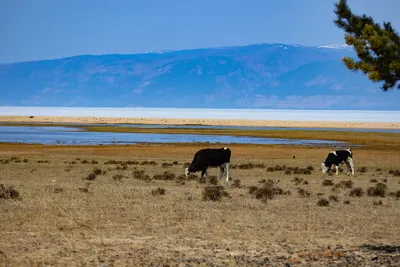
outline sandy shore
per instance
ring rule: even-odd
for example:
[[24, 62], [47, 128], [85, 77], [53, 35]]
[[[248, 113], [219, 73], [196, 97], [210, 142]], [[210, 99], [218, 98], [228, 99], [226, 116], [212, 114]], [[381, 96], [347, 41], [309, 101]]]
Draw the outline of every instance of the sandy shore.
[[125, 123], [134, 124], [149, 124], [180, 125], [208, 125], [231, 126], [256, 126], [279, 127], [311, 127], [348, 128], [359, 128], [382, 129], [400, 129], [400, 122], [347, 122], [313, 121], [274, 120], [265, 120], [219, 119], [191, 119], [151, 118], [123, 118], [101, 117], [87, 117], [53, 116], [36, 116], [32, 118], [27, 116], [0, 116], [0, 122], [32, 122], [37, 123], [41, 122], [52, 123], [86, 123], [90, 124], [94, 123], [117, 124]]

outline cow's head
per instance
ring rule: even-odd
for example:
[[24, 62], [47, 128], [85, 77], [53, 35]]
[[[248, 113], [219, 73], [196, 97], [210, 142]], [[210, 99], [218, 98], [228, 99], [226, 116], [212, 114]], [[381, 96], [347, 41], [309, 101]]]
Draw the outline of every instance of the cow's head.
[[328, 166], [327, 168], [324, 162], [322, 162], [321, 165], [322, 173], [326, 173], [328, 170]]
[[189, 173], [189, 168], [187, 168], [189, 167], [185, 168], [185, 174], [186, 178], [187, 178], [190, 172]]

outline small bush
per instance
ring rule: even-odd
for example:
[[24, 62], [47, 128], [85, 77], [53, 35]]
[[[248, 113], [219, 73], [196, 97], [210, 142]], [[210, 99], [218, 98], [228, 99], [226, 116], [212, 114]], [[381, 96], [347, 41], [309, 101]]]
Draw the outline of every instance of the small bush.
[[161, 195], [165, 195], [166, 191], [164, 188], [160, 188], [160, 187], [151, 191], [151, 194], [155, 196]]
[[146, 161], [148, 160], [141, 162], [140, 165], [147, 165], [154, 166], [158, 164], [154, 161]]
[[234, 179], [233, 181], [232, 188], [241, 188], [242, 187], [241, 184], [241, 180], [237, 179]]
[[298, 188], [298, 192], [299, 196], [304, 197], [310, 197], [311, 195], [311, 193], [302, 188]]
[[101, 175], [102, 174], [102, 170], [98, 168], [95, 168], [93, 171], [94, 174], [97, 175]]
[[209, 176], [208, 178], [208, 182], [213, 185], [218, 185], [219, 181], [219, 179], [215, 176]]
[[173, 161], [172, 164], [174, 165], [178, 165], [179, 164], [178, 161]]
[[383, 205], [383, 204], [382, 200], [378, 200], [380, 201], [375, 201], [374, 200], [373, 205], [377, 206], [378, 205]]
[[124, 178], [125, 177], [121, 174], [117, 174], [112, 177], [113, 179], [113, 180], [117, 181], [121, 181], [123, 177]]
[[376, 183], [379, 182], [375, 179], [371, 179], [370, 182], [372, 183]]
[[295, 183], [295, 185], [299, 185], [302, 181], [303, 183], [303, 178], [296, 177], [291, 180], [291, 181]]
[[343, 202], [345, 205], [349, 205], [350, 203], [350, 201], [348, 200], [346, 200]]
[[371, 187], [367, 189], [368, 196], [377, 197], [385, 197], [387, 188], [386, 184], [381, 183], [377, 183], [375, 187]]
[[362, 188], [354, 188], [350, 191], [349, 196], [354, 197], [362, 197], [364, 194], [364, 192]]
[[98, 161], [93, 160], [92, 159], [91, 164], [98, 164]]
[[174, 165], [171, 163], [162, 163], [161, 167], [164, 168], [170, 167]]
[[396, 199], [400, 199], [400, 190], [398, 190], [394, 192], [391, 192], [389, 195], [396, 198]]
[[308, 185], [309, 183], [306, 179], [303, 183], [304, 185]]
[[21, 198], [19, 191], [18, 191], [11, 186], [7, 187], [3, 184], [0, 184], [0, 199], [7, 199], [20, 200]]
[[393, 176], [400, 176], [400, 170], [396, 170], [393, 172]]
[[285, 173], [287, 175], [291, 175], [292, 173], [290, 170], [286, 170]]
[[258, 187], [256, 186], [250, 186], [249, 188], [248, 186], [249, 192], [249, 194], [255, 194], [256, 190], [257, 192]]
[[118, 164], [118, 162], [114, 160], [110, 160], [104, 163], [105, 164]]
[[205, 176], [201, 177], [200, 177], [198, 181], [199, 181], [200, 184], [205, 184], [207, 181]]
[[84, 164], [89, 164], [89, 161], [87, 160], [82, 160], [81, 163]]
[[323, 198], [321, 199], [317, 202], [318, 207], [319, 206], [329, 206], [329, 201], [327, 199]]
[[262, 179], [257, 182], [259, 183], [265, 183], [266, 181], [266, 179]]
[[266, 171], [269, 172], [274, 172], [275, 170], [275, 168], [273, 167], [268, 167]]
[[238, 168], [241, 169], [245, 169], [249, 170], [254, 168], [254, 164], [252, 163], [248, 163], [246, 164], [242, 164], [238, 165]]
[[362, 173], [363, 173], [367, 172], [367, 168], [365, 166], [360, 168], [357, 170], [357, 172]]
[[204, 188], [203, 195], [203, 200], [208, 201], [219, 201], [223, 198], [221, 197], [229, 197], [229, 194], [226, 192], [224, 187], [222, 186], [208, 186]]
[[265, 168], [265, 164], [263, 163], [257, 163], [259, 164], [255, 164], [254, 167], [257, 168]]
[[339, 200], [337, 196], [333, 195], [332, 195], [328, 197], [329, 200], [333, 202], [337, 202], [335, 203], [339, 202]]
[[24, 163], [28, 163], [28, 159], [25, 158], [23, 161]]
[[168, 171], [166, 171], [162, 174], [157, 174], [153, 176], [153, 179], [158, 180], [174, 180], [176, 176], [175, 174]]
[[97, 176], [95, 175], [97, 174], [91, 173], [89, 174], [83, 179], [88, 180], [95, 180]]
[[314, 169], [314, 167], [309, 165], [309, 167], [308, 165], [306, 169], [310, 171], [313, 171]]
[[323, 187], [324, 186], [333, 186], [334, 184], [334, 182], [332, 180], [326, 179], [322, 182]]
[[261, 188], [252, 189], [254, 188], [249, 188], [249, 192], [250, 194], [254, 194], [257, 199], [261, 199], [264, 203], [268, 200], [273, 199], [276, 195], [280, 195], [288, 193], [283, 190], [275, 185], [280, 181], [276, 182], [270, 178]]
[[143, 170], [133, 170], [133, 173], [132, 174], [134, 179], [142, 180], [147, 182], [151, 181], [151, 179], [149, 175], [145, 174], [145, 171]]
[[381, 168], [377, 168], [376, 171], [377, 172], [381, 172], [383, 170]]

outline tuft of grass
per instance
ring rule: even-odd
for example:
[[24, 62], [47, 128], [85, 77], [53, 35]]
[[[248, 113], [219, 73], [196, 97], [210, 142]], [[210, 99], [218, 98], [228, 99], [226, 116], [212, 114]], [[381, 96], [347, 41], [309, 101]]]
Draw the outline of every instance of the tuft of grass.
[[299, 187], [298, 190], [298, 192], [299, 196], [304, 197], [310, 197], [311, 195], [312, 194], [308, 191], [304, 189]]
[[203, 195], [203, 200], [206, 201], [219, 201], [223, 198], [221, 197], [229, 197], [229, 194], [226, 192], [224, 187], [222, 186], [208, 186], [204, 188]]
[[366, 173], [367, 172], [367, 168], [365, 166], [360, 168], [357, 170], [357, 172], [362, 173]]
[[151, 194], [154, 196], [165, 195], [166, 191], [164, 188], [158, 187], [158, 188], [151, 191]]
[[157, 174], [153, 176], [153, 179], [156, 180], [174, 180], [176, 176], [174, 173], [167, 171], [165, 171], [165, 172], [161, 174]]
[[294, 182], [295, 185], [298, 185], [303, 182], [303, 178], [295, 177], [290, 181]]
[[143, 161], [139, 164], [142, 165], [147, 165], [154, 166], [158, 164], [154, 161], [150, 161], [144, 160], [146, 161]]
[[371, 187], [367, 189], [367, 192], [368, 196], [377, 197], [385, 197], [387, 188], [387, 185], [382, 183], [378, 183], [374, 186], [376, 187]]
[[393, 176], [400, 176], [400, 170], [396, 170], [393, 172]]
[[241, 180], [239, 179], [234, 179], [233, 181], [232, 188], [241, 188], [242, 187], [241, 184]]
[[354, 188], [350, 191], [349, 196], [354, 197], [362, 197], [364, 194], [364, 192], [362, 188]]
[[165, 163], [162, 163], [161, 167], [164, 168], [170, 167], [174, 165], [172, 163], [168, 163], [164, 162]]
[[330, 195], [328, 198], [330, 201], [338, 203], [336, 202], [339, 202], [339, 200], [337, 196], [335, 195]]
[[291, 175], [292, 174], [291, 170], [286, 170], [285, 173], [287, 175]]
[[113, 175], [113, 177], [112, 177], [114, 181], [121, 181], [123, 177], [124, 178], [125, 177], [121, 174], [115, 174], [117, 175]]
[[378, 206], [379, 205], [383, 205], [383, 204], [382, 200], [377, 200], [373, 202], [373, 205]]
[[219, 178], [218, 180], [217, 176], [209, 176], [208, 178], [208, 182], [213, 185], [218, 185], [219, 183]]
[[288, 194], [288, 192], [286, 192], [281, 188], [275, 185], [280, 182], [279, 181], [275, 181], [271, 179], [267, 179], [269, 180], [261, 187], [260, 188], [256, 187], [249, 187], [249, 192], [250, 194], [254, 194], [257, 199], [261, 199], [264, 203], [265, 202], [272, 199], [277, 195]]
[[149, 175], [144, 173], [146, 172], [143, 170], [133, 170], [133, 173], [132, 174], [134, 179], [136, 179], [148, 182], [152, 180], [151, 179]]
[[350, 201], [349, 200], [345, 200], [343, 203], [343, 204], [348, 205], [350, 204]]
[[239, 170], [240, 169], [244, 169], [249, 170], [254, 169], [255, 165], [252, 163], [248, 163], [246, 164], [242, 164], [238, 165]]
[[22, 199], [20, 195], [19, 191], [18, 191], [12, 186], [10, 186], [8, 187], [3, 184], [0, 184], [0, 199], [7, 199], [20, 200]]
[[389, 193], [389, 196], [395, 197], [396, 199], [400, 199], [400, 190], [397, 190], [397, 191]]
[[333, 181], [329, 179], [325, 179], [322, 183], [323, 186], [333, 186], [334, 184], [334, 182]]
[[371, 179], [370, 182], [372, 183], [376, 183], [379, 182], [375, 179]]
[[265, 164], [263, 163], [257, 163], [259, 164], [255, 164], [254, 167], [256, 168], [260, 168], [261, 169], [265, 168]]
[[329, 201], [327, 199], [323, 198], [321, 198], [317, 203], [318, 206], [329, 206]]

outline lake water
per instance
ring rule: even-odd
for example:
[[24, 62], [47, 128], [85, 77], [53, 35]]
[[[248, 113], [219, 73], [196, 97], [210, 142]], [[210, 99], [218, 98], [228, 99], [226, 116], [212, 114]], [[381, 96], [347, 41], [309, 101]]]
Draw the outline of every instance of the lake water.
[[372, 122], [399, 122], [400, 118], [400, 111], [394, 111], [352, 110], [308, 110], [286, 109], [206, 109], [184, 108], [101, 108], [79, 107], [33, 107], [11, 106], [0, 106], [0, 115], [31, 116], [78, 116], [101, 117], [144, 118], [176, 118], [199, 119], [236, 119], [259, 120], [287, 120], [310, 121], [343, 121]]
[[80, 145], [96, 145], [149, 143], [210, 143], [233, 144], [281, 144], [304, 145], [312, 145], [345, 146], [347, 143], [327, 140], [301, 140], [277, 138], [265, 138], [238, 136], [199, 135], [191, 134], [160, 134], [138, 133], [123, 133], [101, 132], [89, 132], [78, 128], [68, 127], [57, 127], [45, 126], [41, 127], [25, 126], [0, 126], [0, 142], [15, 143], [44, 144], [57, 144]]

